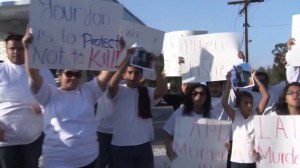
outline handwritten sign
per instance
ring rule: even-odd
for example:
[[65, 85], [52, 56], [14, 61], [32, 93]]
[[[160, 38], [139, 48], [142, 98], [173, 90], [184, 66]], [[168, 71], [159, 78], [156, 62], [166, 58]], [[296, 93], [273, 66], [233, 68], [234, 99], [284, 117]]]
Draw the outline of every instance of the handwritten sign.
[[[135, 43], [136, 43], [141, 46], [148, 52], [158, 55], [162, 52], [162, 48], [164, 36], [164, 32], [153, 28], [142, 25], [135, 23], [129, 21], [123, 20], [121, 24], [120, 36], [124, 37], [127, 46], [131, 46]], [[146, 79], [155, 80], [156, 77], [153, 69], [149, 69], [145, 68], [147, 69], [143, 69], [143, 78]], [[122, 60], [122, 58], [119, 59]]]
[[119, 34], [121, 20], [123, 15], [123, 9], [121, 5], [117, 3], [95, 0], [63, 0], [36, 0], [30, 2], [30, 25], [32, 28], [34, 39], [33, 44], [30, 48], [30, 66], [38, 68], [42, 66], [47, 66], [48, 68], [71, 69], [94, 70], [116, 70], [116, 65], [119, 61], [119, 51], [118, 47], [120, 38]]
[[293, 46], [291, 51], [290, 51], [286, 54], [286, 58], [288, 63], [289, 64], [293, 66], [300, 66], [300, 56], [299, 58], [300, 52], [300, 14], [296, 14], [298, 15], [293, 15], [292, 22], [292, 37], [295, 38], [296, 42], [294, 43], [297, 43]]
[[300, 167], [300, 116], [255, 116], [254, 120], [255, 130], [255, 141], [256, 151], [260, 154], [260, 159], [257, 163], [257, 168], [264, 168], [268, 167], [277, 168], [296, 168]]
[[125, 39], [128, 47], [136, 43], [143, 47], [146, 51], [156, 54], [160, 54], [162, 50], [164, 36], [164, 32], [156, 29], [139, 24], [124, 20], [123, 19], [121, 26], [121, 31], [120, 33]]
[[200, 119], [189, 117], [179, 117], [176, 121], [175, 132], [173, 144], [173, 148], [177, 155], [176, 159], [171, 163], [171, 168], [181, 168], [185, 167], [192, 168], [226, 168], [227, 156], [228, 151], [225, 147], [225, 145], [228, 141], [231, 124], [230, 122], [217, 120], [205, 119]]
[[185, 58], [185, 63], [181, 65], [181, 69], [182, 79], [184, 83], [215, 81], [224, 80], [227, 73], [232, 67], [232, 65], [240, 64], [243, 61], [237, 57], [239, 46], [239, 39], [237, 34], [233, 33], [215, 33], [217, 34], [198, 35], [192, 36], [182, 37], [179, 42], [180, 50], [181, 55]]
[[178, 63], [178, 57], [181, 56], [179, 52], [179, 38], [187, 36], [198, 35], [203, 34], [207, 34], [207, 31], [175, 31], [171, 32], [165, 33], [163, 45], [164, 63], [164, 69], [167, 76], [181, 76], [180, 67]]

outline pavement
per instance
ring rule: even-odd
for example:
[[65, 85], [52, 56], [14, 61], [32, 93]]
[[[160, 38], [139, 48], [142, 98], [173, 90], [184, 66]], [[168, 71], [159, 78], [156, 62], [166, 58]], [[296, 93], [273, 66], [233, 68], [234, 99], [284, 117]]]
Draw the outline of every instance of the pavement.
[[163, 138], [162, 129], [163, 126], [166, 121], [174, 111], [172, 106], [160, 106], [156, 107], [153, 107], [152, 109], [153, 119], [153, 123], [155, 138], [152, 142], [152, 146], [154, 155], [154, 164], [155, 168], [170, 168], [170, 160], [167, 158], [166, 153], [164, 146]]

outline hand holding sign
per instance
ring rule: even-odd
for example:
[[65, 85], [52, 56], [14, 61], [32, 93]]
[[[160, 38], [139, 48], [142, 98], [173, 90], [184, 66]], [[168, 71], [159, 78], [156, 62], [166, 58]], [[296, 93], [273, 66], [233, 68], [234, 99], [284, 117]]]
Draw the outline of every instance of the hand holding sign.
[[288, 50], [292, 50], [292, 46], [295, 45], [295, 41], [297, 41], [293, 38], [290, 38], [286, 44], [287, 44], [287, 46]]

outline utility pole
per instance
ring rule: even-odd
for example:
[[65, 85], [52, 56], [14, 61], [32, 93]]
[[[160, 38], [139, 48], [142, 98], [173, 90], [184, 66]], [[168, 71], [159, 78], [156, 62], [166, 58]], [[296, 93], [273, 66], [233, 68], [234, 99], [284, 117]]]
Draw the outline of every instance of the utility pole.
[[248, 64], [249, 58], [249, 53], [248, 42], [249, 44], [248, 35], [248, 28], [250, 27], [248, 23], [248, 7], [250, 3], [259, 2], [264, 2], [264, 0], [242, 0], [240, 1], [236, 1], [228, 2], [228, 6], [229, 5], [244, 4], [244, 6], [242, 10], [240, 10], [239, 14], [245, 13], [244, 14], [245, 17], [243, 27], [244, 25], [245, 39], [245, 60]]

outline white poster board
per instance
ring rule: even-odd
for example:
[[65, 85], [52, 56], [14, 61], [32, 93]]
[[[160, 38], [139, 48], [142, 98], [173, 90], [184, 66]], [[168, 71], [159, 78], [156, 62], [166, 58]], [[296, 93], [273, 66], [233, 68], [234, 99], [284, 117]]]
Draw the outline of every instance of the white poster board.
[[179, 43], [180, 48], [179, 53], [184, 57], [185, 63], [180, 66], [181, 67], [182, 83], [187, 83], [213, 81], [226, 80], [225, 76], [232, 66], [238, 64], [243, 61], [237, 57], [240, 44], [239, 35], [235, 33], [217, 33], [215, 34], [200, 35], [190, 36], [180, 38]]
[[[127, 46], [129, 47], [136, 43], [140, 46], [141, 46], [148, 52], [150, 52], [156, 54], [156, 55], [161, 54], [162, 50], [164, 36], [165, 32], [156, 29], [139, 24], [128, 21], [123, 20], [121, 24], [120, 36], [124, 37]], [[147, 69], [143, 69], [143, 78], [153, 80], [156, 78], [154, 71], [155, 70]]]
[[290, 64], [292, 66], [300, 66], [300, 33], [300, 14], [296, 14], [298, 15], [293, 15], [292, 20], [292, 37], [296, 39], [295, 44], [296, 45], [292, 46], [292, 50], [288, 51], [288, 53], [286, 55], [286, 59], [289, 65]]
[[126, 44], [126, 45], [130, 47], [131, 46], [135, 43], [136, 43], [141, 46], [147, 51], [159, 55], [162, 51], [163, 42], [164, 36], [164, 32], [156, 29], [139, 24], [128, 21], [123, 20], [121, 24], [121, 28], [120, 35], [125, 38]]
[[119, 42], [120, 38], [119, 33], [121, 20], [123, 16], [123, 9], [120, 4], [111, 2], [95, 0], [63, 0], [52, 0], [51, 3], [46, 3], [42, 1], [31, 1], [30, 6], [30, 25], [32, 28], [34, 39], [33, 43], [30, 48], [30, 66], [38, 68], [44, 66], [55, 69], [70, 69], [93, 70], [116, 70], [116, 66], [119, 61]]
[[260, 159], [257, 163], [257, 168], [299, 168], [300, 166], [300, 116], [255, 116], [254, 120], [255, 130], [255, 150], [259, 153]]
[[226, 121], [207, 119], [199, 119], [191, 117], [178, 117], [176, 121], [175, 133], [173, 143], [173, 148], [177, 155], [176, 159], [171, 163], [171, 168], [181, 168], [185, 167], [190, 168], [200, 168], [204, 167], [209, 168], [226, 168], [228, 150], [225, 148], [225, 144], [228, 143], [229, 136], [231, 127], [231, 123]]
[[167, 76], [172, 76], [176, 77], [177, 76], [181, 76], [180, 70], [180, 66], [178, 63], [178, 57], [181, 56], [179, 52], [179, 38], [181, 37], [190, 36], [194, 35], [207, 34], [207, 31], [203, 31], [197, 30], [194, 31], [190, 30], [183, 30], [181, 31], [176, 31], [165, 33], [163, 45], [164, 63], [164, 69]]

